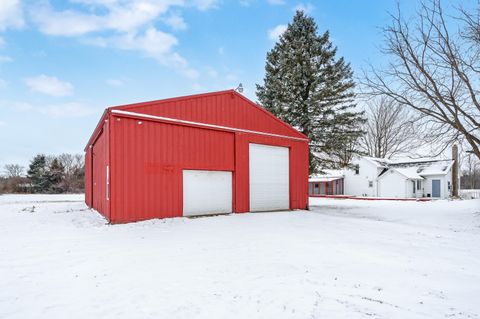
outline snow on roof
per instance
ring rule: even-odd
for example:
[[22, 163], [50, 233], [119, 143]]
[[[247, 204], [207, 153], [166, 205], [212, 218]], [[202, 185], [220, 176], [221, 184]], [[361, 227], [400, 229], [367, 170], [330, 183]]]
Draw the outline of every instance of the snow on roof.
[[309, 182], [328, 182], [338, 180], [343, 178], [343, 176], [341, 177], [313, 177], [309, 178]]
[[315, 174], [310, 176], [309, 179], [310, 182], [327, 182], [339, 179], [344, 178], [344, 171], [342, 170], [326, 169], [322, 170], [326, 173], [322, 174]]
[[407, 179], [411, 179], [422, 180], [425, 179], [417, 173], [417, 167], [413, 166], [409, 167], [406, 167], [392, 168], [392, 170], [396, 171], [407, 178]]
[[412, 159], [398, 159], [394, 160], [370, 157], [363, 157], [380, 167], [385, 168], [379, 176], [384, 175], [389, 170], [393, 169], [410, 179], [423, 179], [423, 176], [438, 175], [445, 175], [449, 172], [454, 162], [452, 159], [434, 159], [430, 158]]
[[450, 170], [454, 162], [453, 160], [440, 160], [442, 161], [438, 161], [426, 163], [421, 164], [419, 168], [419, 175], [423, 176], [436, 175], [444, 175], [450, 172]]
[[387, 168], [389, 163], [390, 163], [390, 160], [382, 158], [378, 158], [365, 156], [364, 158], [371, 162], [377, 166], [385, 168]]

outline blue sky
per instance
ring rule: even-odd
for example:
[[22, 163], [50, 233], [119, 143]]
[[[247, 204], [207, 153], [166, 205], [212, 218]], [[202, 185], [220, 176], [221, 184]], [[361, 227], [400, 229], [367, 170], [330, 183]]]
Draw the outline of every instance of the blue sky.
[[266, 53], [273, 47], [276, 37], [291, 20], [296, 8], [302, 8], [317, 21], [320, 33], [329, 30], [334, 43], [357, 74], [370, 63], [379, 63], [384, 59], [379, 53], [382, 37], [379, 28], [389, 22], [388, 13], [396, 8], [394, 0], [348, 1], [344, 0], [303, 2], [284, 0], [83, 0], [58, 1], [54, 0], [24, 1], [16, 0], [0, 0], [0, 164], [17, 163], [27, 166], [31, 157], [37, 153], [58, 154], [63, 152], [81, 153], [104, 108], [109, 106], [203, 92], [235, 88], [241, 81], [245, 88], [244, 95], [255, 100], [255, 83], [262, 83]]

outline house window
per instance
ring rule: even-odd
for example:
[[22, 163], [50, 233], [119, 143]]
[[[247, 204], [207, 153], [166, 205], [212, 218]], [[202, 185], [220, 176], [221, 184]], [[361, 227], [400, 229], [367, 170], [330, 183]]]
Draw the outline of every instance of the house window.
[[358, 175], [359, 173], [359, 165], [355, 165], [355, 175]]
[[373, 181], [368, 181], [368, 186], [369, 188], [373, 187]]
[[319, 194], [318, 190], [319, 188], [318, 183], [315, 183], [314, 186], [314, 194]]
[[421, 190], [421, 180], [417, 180], [417, 190]]
[[451, 188], [451, 183], [452, 182], [448, 181], [448, 190], [452, 189]]
[[413, 193], [417, 192], [416, 191], [415, 185], [415, 181], [412, 181], [413, 189]]

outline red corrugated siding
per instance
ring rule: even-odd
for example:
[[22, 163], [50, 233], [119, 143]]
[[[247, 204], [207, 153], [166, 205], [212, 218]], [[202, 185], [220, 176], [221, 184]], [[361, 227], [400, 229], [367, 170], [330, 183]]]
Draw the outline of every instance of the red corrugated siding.
[[280, 121], [268, 112], [259, 106], [248, 100], [234, 91], [227, 91], [216, 94], [212, 94], [156, 101], [116, 107], [113, 109], [119, 109], [127, 111], [198, 122], [225, 126], [248, 130], [259, 131], [295, 137], [306, 138], [304, 136], [286, 124]]
[[112, 144], [111, 163], [111, 204], [111, 222], [124, 222], [154, 218], [175, 217], [182, 216], [183, 212], [182, 169], [224, 170], [234, 171], [234, 134], [230, 133], [148, 121], [112, 116], [111, 125], [111, 138]]
[[106, 197], [106, 181], [107, 151], [107, 137], [104, 129], [94, 143], [92, 149], [92, 173], [93, 171], [92, 196], [91, 200], [92, 202], [92, 207], [103, 215], [108, 218], [109, 216], [107, 208]]
[[290, 150], [289, 154], [290, 172], [290, 209], [306, 209], [308, 202], [308, 143], [305, 141], [296, 141], [291, 139], [263, 136], [252, 134], [236, 133], [236, 152], [235, 183], [236, 187], [235, 192], [236, 203], [235, 212], [249, 212], [249, 143], [263, 144], [277, 146], [288, 147]]
[[92, 207], [92, 186], [91, 188], [92, 182], [92, 177], [91, 156], [91, 152], [92, 150], [89, 146], [86, 150], [85, 155], [85, 175], [84, 179], [85, 187], [85, 201], [88, 207]]
[[[127, 222], [153, 218], [176, 217], [183, 215], [183, 198], [182, 169], [224, 170], [233, 171], [233, 208], [235, 212], [249, 212], [249, 143], [257, 143], [278, 146], [290, 147], [290, 209], [305, 209], [308, 203], [308, 140], [299, 140], [302, 135], [236, 93], [230, 91], [157, 102], [142, 103], [132, 106], [121, 107], [122, 110], [249, 130], [283, 135], [295, 138], [269, 136], [222, 129], [201, 128], [194, 125], [166, 123], [158, 119], [148, 119], [108, 112], [97, 127], [89, 144], [99, 135], [93, 146], [93, 167], [86, 165], [86, 171], [91, 170], [95, 184], [93, 188], [93, 198], [86, 194], [86, 201], [114, 223]], [[110, 200], [106, 201], [106, 165], [110, 165]], [[86, 192], [92, 186], [86, 175]], [[90, 157], [88, 144], [86, 150], [86, 160]]]

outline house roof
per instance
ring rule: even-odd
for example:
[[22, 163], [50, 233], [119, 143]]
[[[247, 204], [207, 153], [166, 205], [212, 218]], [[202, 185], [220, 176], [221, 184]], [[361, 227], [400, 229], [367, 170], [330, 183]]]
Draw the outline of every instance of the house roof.
[[378, 167], [384, 168], [388, 168], [389, 162], [391, 162], [387, 159], [379, 158], [364, 156], [363, 158], [367, 160], [372, 163]]
[[424, 178], [417, 173], [417, 167], [413, 166], [409, 167], [404, 167], [392, 168], [390, 169], [396, 171], [408, 179], [419, 180], [423, 180]]
[[326, 173], [322, 174], [315, 174], [310, 176], [309, 179], [310, 182], [328, 182], [339, 179], [344, 178], [344, 171], [342, 170], [324, 169], [326, 170], [322, 170]]
[[383, 167], [384, 169], [379, 175], [379, 177], [383, 176], [387, 172], [393, 170], [399, 173], [409, 179], [422, 179], [426, 176], [437, 175], [446, 175], [450, 170], [454, 162], [452, 159], [419, 159], [415, 160], [411, 159], [403, 160], [394, 160], [371, 158], [367, 158], [367, 159], [376, 163], [379, 167]]

